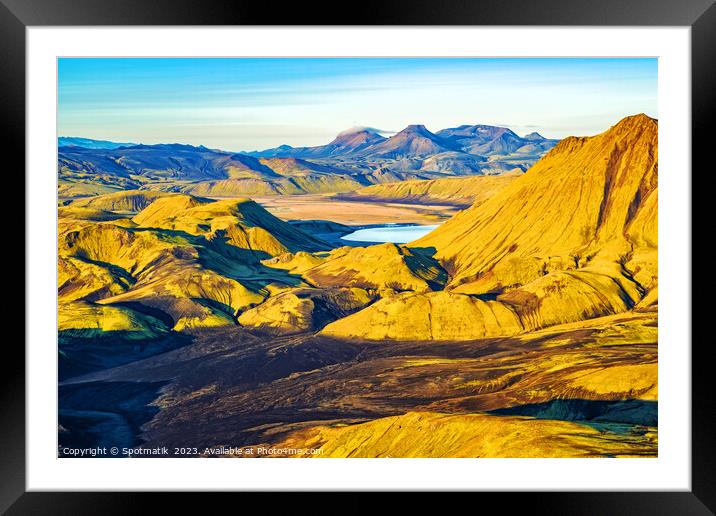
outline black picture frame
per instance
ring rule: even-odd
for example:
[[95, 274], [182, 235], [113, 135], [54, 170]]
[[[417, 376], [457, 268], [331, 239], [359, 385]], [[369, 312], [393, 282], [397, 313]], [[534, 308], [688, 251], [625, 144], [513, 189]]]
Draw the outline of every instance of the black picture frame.
[[[191, 1], [187, 0], [0, 0], [0, 114], [3, 130], [3, 156], [16, 160], [5, 172], [15, 174], [19, 183], [25, 166], [25, 31], [28, 26], [139, 25], [458, 25], [691, 26], [692, 57], [692, 167], [707, 175], [713, 166], [708, 159], [714, 139], [716, 76], [716, 7], [713, 0], [541, 0], [493, 0], [471, 1], [401, 0], [385, 1], [363, 0], [341, 13], [334, 2], [282, 3], [216, 0]], [[521, 493], [479, 493], [481, 504], [488, 497], [513, 509], [528, 509], [531, 514], [669, 514], [690, 515], [713, 514], [716, 509], [716, 481], [713, 476], [716, 462], [716, 440], [711, 422], [715, 410], [710, 379], [713, 371], [708, 356], [710, 340], [692, 345], [692, 488], [691, 492]], [[6, 338], [0, 368], [2, 422], [0, 426], [0, 510], [9, 514], [134, 514], [159, 496], [165, 512], [172, 503], [186, 504], [186, 496], [152, 494], [25, 492], [25, 355], [14, 339]], [[366, 501], [365, 495], [350, 494], [351, 501], [340, 512], [363, 512], [371, 510], [373, 502]], [[32, 194], [32, 186], [21, 181], [26, 196]], [[293, 495], [293, 503], [300, 503], [301, 495]], [[673, 343], [687, 349], [689, 343]], [[686, 180], [692, 171], [682, 171]], [[14, 298], [12, 304], [24, 307]], [[244, 507], [247, 494], [242, 494]]]

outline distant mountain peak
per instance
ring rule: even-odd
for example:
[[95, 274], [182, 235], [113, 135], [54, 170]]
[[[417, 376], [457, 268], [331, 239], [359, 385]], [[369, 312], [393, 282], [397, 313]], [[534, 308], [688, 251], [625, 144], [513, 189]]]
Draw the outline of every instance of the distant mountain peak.
[[460, 150], [455, 144], [429, 131], [424, 125], [416, 124], [411, 124], [396, 134], [385, 140], [362, 151], [361, 155], [368, 155], [375, 158], [401, 159], [423, 157], [446, 152]]
[[412, 133], [433, 135], [433, 133], [428, 130], [424, 125], [420, 124], [411, 124], [406, 127], [401, 131], [397, 134], [406, 133]]
[[337, 137], [348, 136], [357, 134], [361, 133], [365, 133], [377, 135], [380, 135], [381, 131], [375, 128], [362, 126], [355, 126], [342, 131], [338, 133]]

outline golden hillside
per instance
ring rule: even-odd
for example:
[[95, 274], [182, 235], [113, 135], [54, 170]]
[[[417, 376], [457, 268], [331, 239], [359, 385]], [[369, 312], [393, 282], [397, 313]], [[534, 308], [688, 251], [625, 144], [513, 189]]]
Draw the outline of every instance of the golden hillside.
[[[451, 276], [445, 288], [452, 296], [454, 310], [442, 310], [438, 301], [445, 293], [409, 294], [383, 300], [324, 329], [325, 334], [341, 337], [450, 340], [456, 338], [450, 327], [465, 327], [465, 338], [500, 336], [652, 306], [658, 302], [657, 242], [658, 126], [656, 120], [640, 115], [626, 118], [604, 133], [590, 138], [566, 138], [528, 171], [485, 202], [460, 213], [409, 247], [434, 254]], [[495, 317], [477, 316], [490, 307]], [[471, 327], [469, 321], [480, 321]]]
[[320, 454], [293, 455], [293, 457], [324, 458], [388, 458], [392, 457], [411, 458], [489, 458], [622, 457], [635, 457], [652, 454], [657, 435], [654, 428], [643, 437], [632, 436], [608, 437], [591, 427], [573, 422], [480, 414], [448, 414], [428, 412], [410, 412], [403, 415], [383, 418], [356, 425], [320, 426], [295, 432], [274, 447], [296, 449], [317, 448], [321, 450]]
[[580, 268], [596, 260], [628, 260], [624, 265], [628, 268], [636, 248], [657, 248], [656, 201], [658, 181], [658, 122], [642, 114], [624, 119], [605, 133], [587, 138], [570, 137], [563, 140], [527, 172], [485, 203], [465, 211], [422, 239], [413, 243], [414, 247], [435, 247], [440, 260], [452, 263], [451, 287], [473, 283], [472, 287], [463, 287], [462, 291], [476, 293], [495, 291], [516, 284], [524, 284], [540, 276], [545, 268]]
[[380, 289], [392, 289], [398, 291], [424, 291], [441, 289], [448, 277], [437, 261], [422, 253], [391, 243], [385, 243], [367, 247], [342, 247], [333, 251], [315, 266], [300, 271], [305, 280], [318, 287], [336, 287], [341, 286]]
[[[273, 292], [306, 285], [300, 278], [283, 270], [263, 266], [259, 260], [289, 251], [317, 250], [326, 245], [273, 216], [251, 201], [244, 199], [213, 202], [180, 194], [127, 193], [123, 196], [111, 194], [59, 208], [58, 275], [58, 294], [60, 306], [60, 331], [73, 331], [88, 328], [106, 331], [147, 332], [147, 326], [156, 323], [161, 330], [169, 321], [169, 327], [177, 331], [196, 326], [218, 326], [235, 324], [239, 312], [260, 303]], [[112, 219], [118, 213], [94, 207], [122, 210], [142, 208], [131, 220], [126, 218]], [[163, 313], [163, 323], [145, 314]]]
[[293, 252], [301, 250], [317, 251], [325, 248], [326, 244], [280, 220], [249, 199], [243, 198], [225, 200], [212, 202], [184, 194], [176, 194], [159, 198], [131, 219], [140, 226], [180, 231], [195, 235], [203, 235], [210, 239], [220, 238], [227, 239], [230, 244], [240, 248], [264, 253], [273, 256], [289, 251]]
[[522, 173], [509, 173], [498, 176], [479, 176], [446, 178], [426, 180], [414, 180], [368, 186], [347, 194], [343, 194], [338, 197], [353, 200], [360, 200], [427, 203], [451, 203], [463, 205], [478, 204], [488, 199], [514, 181]]
[[477, 299], [467, 295], [448, 292], [436, 292], [422, 293], [408, 292], [386, 297], [378, 301], [366, 309], [328, 325], [321, 332], [325, 335], [346, 338], [362, 338], [374, 340], [437, 340], [444, 341], [476, 339], [501, 335], [515, 335], [524, 329], [516, 312], [502, 303]]
[[[203, 196], [218, 197], [289, 195], [311, 194], [334, 192], [347, 192], [359, 188], [363, 185], [346, 174], [335, 175], [323, 174], [312, 174], [282, 177], [270, 180], [247, 177], [213, 180], [187, 184], [179, 187], [182, 192]], [[172, 184], [170, 188], [176, 188]]]

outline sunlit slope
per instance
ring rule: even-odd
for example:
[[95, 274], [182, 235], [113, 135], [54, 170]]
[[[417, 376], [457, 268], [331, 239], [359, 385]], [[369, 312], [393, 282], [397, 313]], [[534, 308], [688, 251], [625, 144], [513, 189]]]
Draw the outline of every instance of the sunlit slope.
[[366, 247], [341, 247], [325, 253], [311, 254], [301, 252], [294, 254], [288, 253], [261, 262], [265, 265], [274, 268], [283, 269], [302, 276], [305, 280], [320, 288], [345, 287], [355, 287], [373, 289], [386, 289], [392, 291], [423, 291], [440, 290], [448, 277], [438, 262], [426, 254], [390, 242]]
[[[453, 268], [452, 287], [473, 283], [462, 291], [488, 292], [535, 279], [556, 260], [556, 268], [583, 267], [596, 259], [615, 260], [629, 258], [634, 247], [657, 247], [656, 194], [658, 182], [657, 122], [644, 115], [636, 115], [623, 120], [606, 132], [594, 137], [584, 138], [569, 137], [562, 141], [526, 173], [485, 203], [463, 212], [413, 245], [435, 247], [441, 260], [451, 262]], [[530, 262], [536, 262], [527, 270], [521, 270]]]
[[248, 174], [234, 175], [227, 179], [220, 179], [189, 184], [179, 188], [182, 192], [213, 197], [227, 197], [259, 195], [291, 195], [312, 193], [345, 192], [357, 189], [369, 183], [367, 179], [357, 176], [352, 176], [345, 171], [340, 169], [295, 158], [263, 158], [257, 161], [263, 167], [271, 171], [272, 175], [268, 177], [258, 177]]
[[516, 179], [519, 173], [496, 176], [479, 176], [425, 180], [416, 180], [369, 186], [341, 196], [343, 198], [348, 198], [358, 200], [431, 203], [444, 203], [465, 204], [469, 205], [483, 202], [493, 196]]
[[166, 333], [168, 329], [161, 321], [153, 317], [123, 306], [98, 305], [81, 301], [66, 303], [60, 303], [58, 309], [58, 330], [67, 336], [91, 338], [107, 335], [121, 334], [126, 339], [134, 340], [153, 339]]
[[312, 175], [293, 177], [283, 177], [272, 180], [268, 180], [252, 178], [241, 178], [204, 181], [171, 188], [195, 195], [215, 197], [257, 196], [310, 194], [340, 192], [348, 192], [362, 187], [366, 182], [359, 182], [347, 175], [317, 175]]
[[320, 330], [325, 325], [363, 308], [381, 296], [393, 297], [398, 292], [425, 292], [441, 289], [448, 277], [437, 261], [416, 251], [390, 243], [366, 247], [342, 247], [326, 253], [312, 254], [304, 252], [288, 253], [261, 261], [264, 266], [285, 271], [300, 278], [313, 288], [287, 291], [271, 297], [257, 307], [243, 313], [238, 320], [241, 325], [257, 328], [274, 333], [291, 333]]
[[[445, 288], [452, 297], [452, 310], [440, 310], [442, 293], [408, 294], [383, 300], [324, 329], [325, 334], [342, 337], [449, 340], [460, 337], [443, 327], [465, 327], [463, 339], [507, 335], [649, 306], [657, 303], [657, 122], [643, 115], [628, 117], [603, 134], [589, 138], [566, 138], [525, 174], [486, 201], [460, 213], [427, 236], [410, 244], [411, 248], [432, 251], [451, 276]], [[489, 306], [495, 315], [494, 319], [478, 318], [472, 327], [466, 323]]]
[[[235, 324], [237, 314], [260, 303], [273, 292], [306, 285], [300, 277], [281, 270], [263, 266], [259, 260], [292, 250], [316, 249], [326, 245], [269, 214], [255, 203], [245, 199], [212, 202], [185, 195], [159, 195], [132, 219], [104, 220], [104, 215], [113, 212], [71, 205], [60, 209], [58, 252], [58, 298], [64, 315], [61, 329], [103, 328], [107, 325], [101, 319], [122, 320], [128, 328], [138, 325], [132, 321], [147, 319], [121, 315], [123, 310], [141, 310], [158, 316], [164, 326], [179, 330], [190, 327]], [[96, 199], [94, 205], [111, 207], [116, 198]], [[118, 207], [128, 209], [123, 200]], [[78, 302], [90, 303], [85, 309]]]
[[71, 205], [69, 206], [62, 206], [58, 207], [58, 219], [67, 221], [71, 220], [78, 221], [82, 220], [99, 222], [104, 221], [116, 221], [120, 219], [126, 219], [125, 215], [101, 209], [83, 207]]
[[294, 333], [302, 331], [317, 331], [327, 324], [345, 317], [361, 309], [383, 296], [391, 298], [399, 292], [427, 292], [441, 289], [448, 277], [437, 261], [420, 252], [390, 243], [366, 247], [342, 247], [329, 252], [314, 254], [304, 252], [288, 253], [261, 261], [264, 266], [284, 271], [300, 278], [313, 288], [287, 291], [271, 297], [262, 304], [242, 314], [238, 320], [241, 325], [257, 328], [274, 333]]
[[[60, 276], [59, 292], [60, 302], [81, 299], [102, 304], [140, 302], [145, 306], [154, 308], [168, 315], [176, 325], [184, 326], [190, 321], [216, 325], [218, 316], [226, 324], [239, 309], [262, 301], [265, 295], [250, 283], [239, 279], [243, 273], [247, 279], [253, 278], [250, 263], [232, 262], [228, 246], [213, 246], [189, 235], [173, 235], [160, 231], [97, 224], [69, 232], [60, 243], [60, 258], [69, 265], [63, 268], [66, 272]], [[78, 321], [85, 316], [78, 312]]]
[[377, 340], [438, 340], [445, 341], [477, 339], [499, 335], [513, 335], [523, 331], [524, 327], [515, 311], [504, 303], [480, 300], [467, 295], [448, 292], [433, 292], [423, 293], [408, 292], [385, 297], [367, 308], [350, 316], [328, 325], [322, 330], [322, 334], [330, 336]]
[[308, 269], [301, 270], [303, 277], [317, 287], [333, 287], [342, 286], [381, 289], [392, 289], [398, 291], [425, 291], [441, 289], [448, 277], [437, 261], [426, 255], [392, 243], [385, 243], [366, 247], [342, 247], [333, 251], [320, 263]]
[[279, 219], [251, 200], [244, 198], [210, 202], [187, 195], [173, 195], [158, 199], [134, 217], [133, 221], [142, 226], [182, 231], [196, 235], [204, 235], [211, 239], [216, 238], [223, 238], [236, 247], [256, 251], [261, 251], [273, 256], [290, 251], [315, 251], [326, 249], [326, 244]]
[[318, 426], [295, 432], [278, 444], [276, 448], [321, 449], [321, 454], [293, 455], [317, 458], [388, 458], [392, 457], [409, 458], [508, 458], [603, 457], [652, 455], [657, 441], [656, 429], [649, 429], [645, 435], [606, 436], [594, 428], [572, 422], [479, 414], [449, 414], [430, 412], [410, 412], [404, 415], [382, 418], [362, 424], [343, 426]]
[[116, 185], [107, 185], [89, 180], [89, 182], [68, 180], [58, 178], [58, 189], [57, 193], [59, 198], [77, 198], [107, 194], [117, 191], [121, 191], [122, 186]]

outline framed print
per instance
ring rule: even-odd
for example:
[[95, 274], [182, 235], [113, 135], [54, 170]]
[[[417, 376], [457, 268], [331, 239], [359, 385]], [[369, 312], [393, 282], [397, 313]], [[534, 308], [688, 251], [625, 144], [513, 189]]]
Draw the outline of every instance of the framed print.
[[397, 2], [360, 11], [347, 21], [239, 4], [200, 9], [188, 2], [139, 8], [134, 2], [51, 5], [40, 1], [3, 6], [3, 49], [10, 73], [2, 77], [8, 148], [26, 174], [26, 354], [8, 350], [3, 503], [9, 514], [87, 513], [127, 511], [131, 494], [93, 494], [92, 503], [75, 491], [538, 491], [546, 512], [709, 514], [712, 508], [713, 443], [707, 417], [712, 413], [703, 347], [692, 345], [691, 168], [704, 159], [712, 129], [714, 7], [708, 0], [677, 5], [637, 2], [596, 7], [573, 2], [442, 5]]

